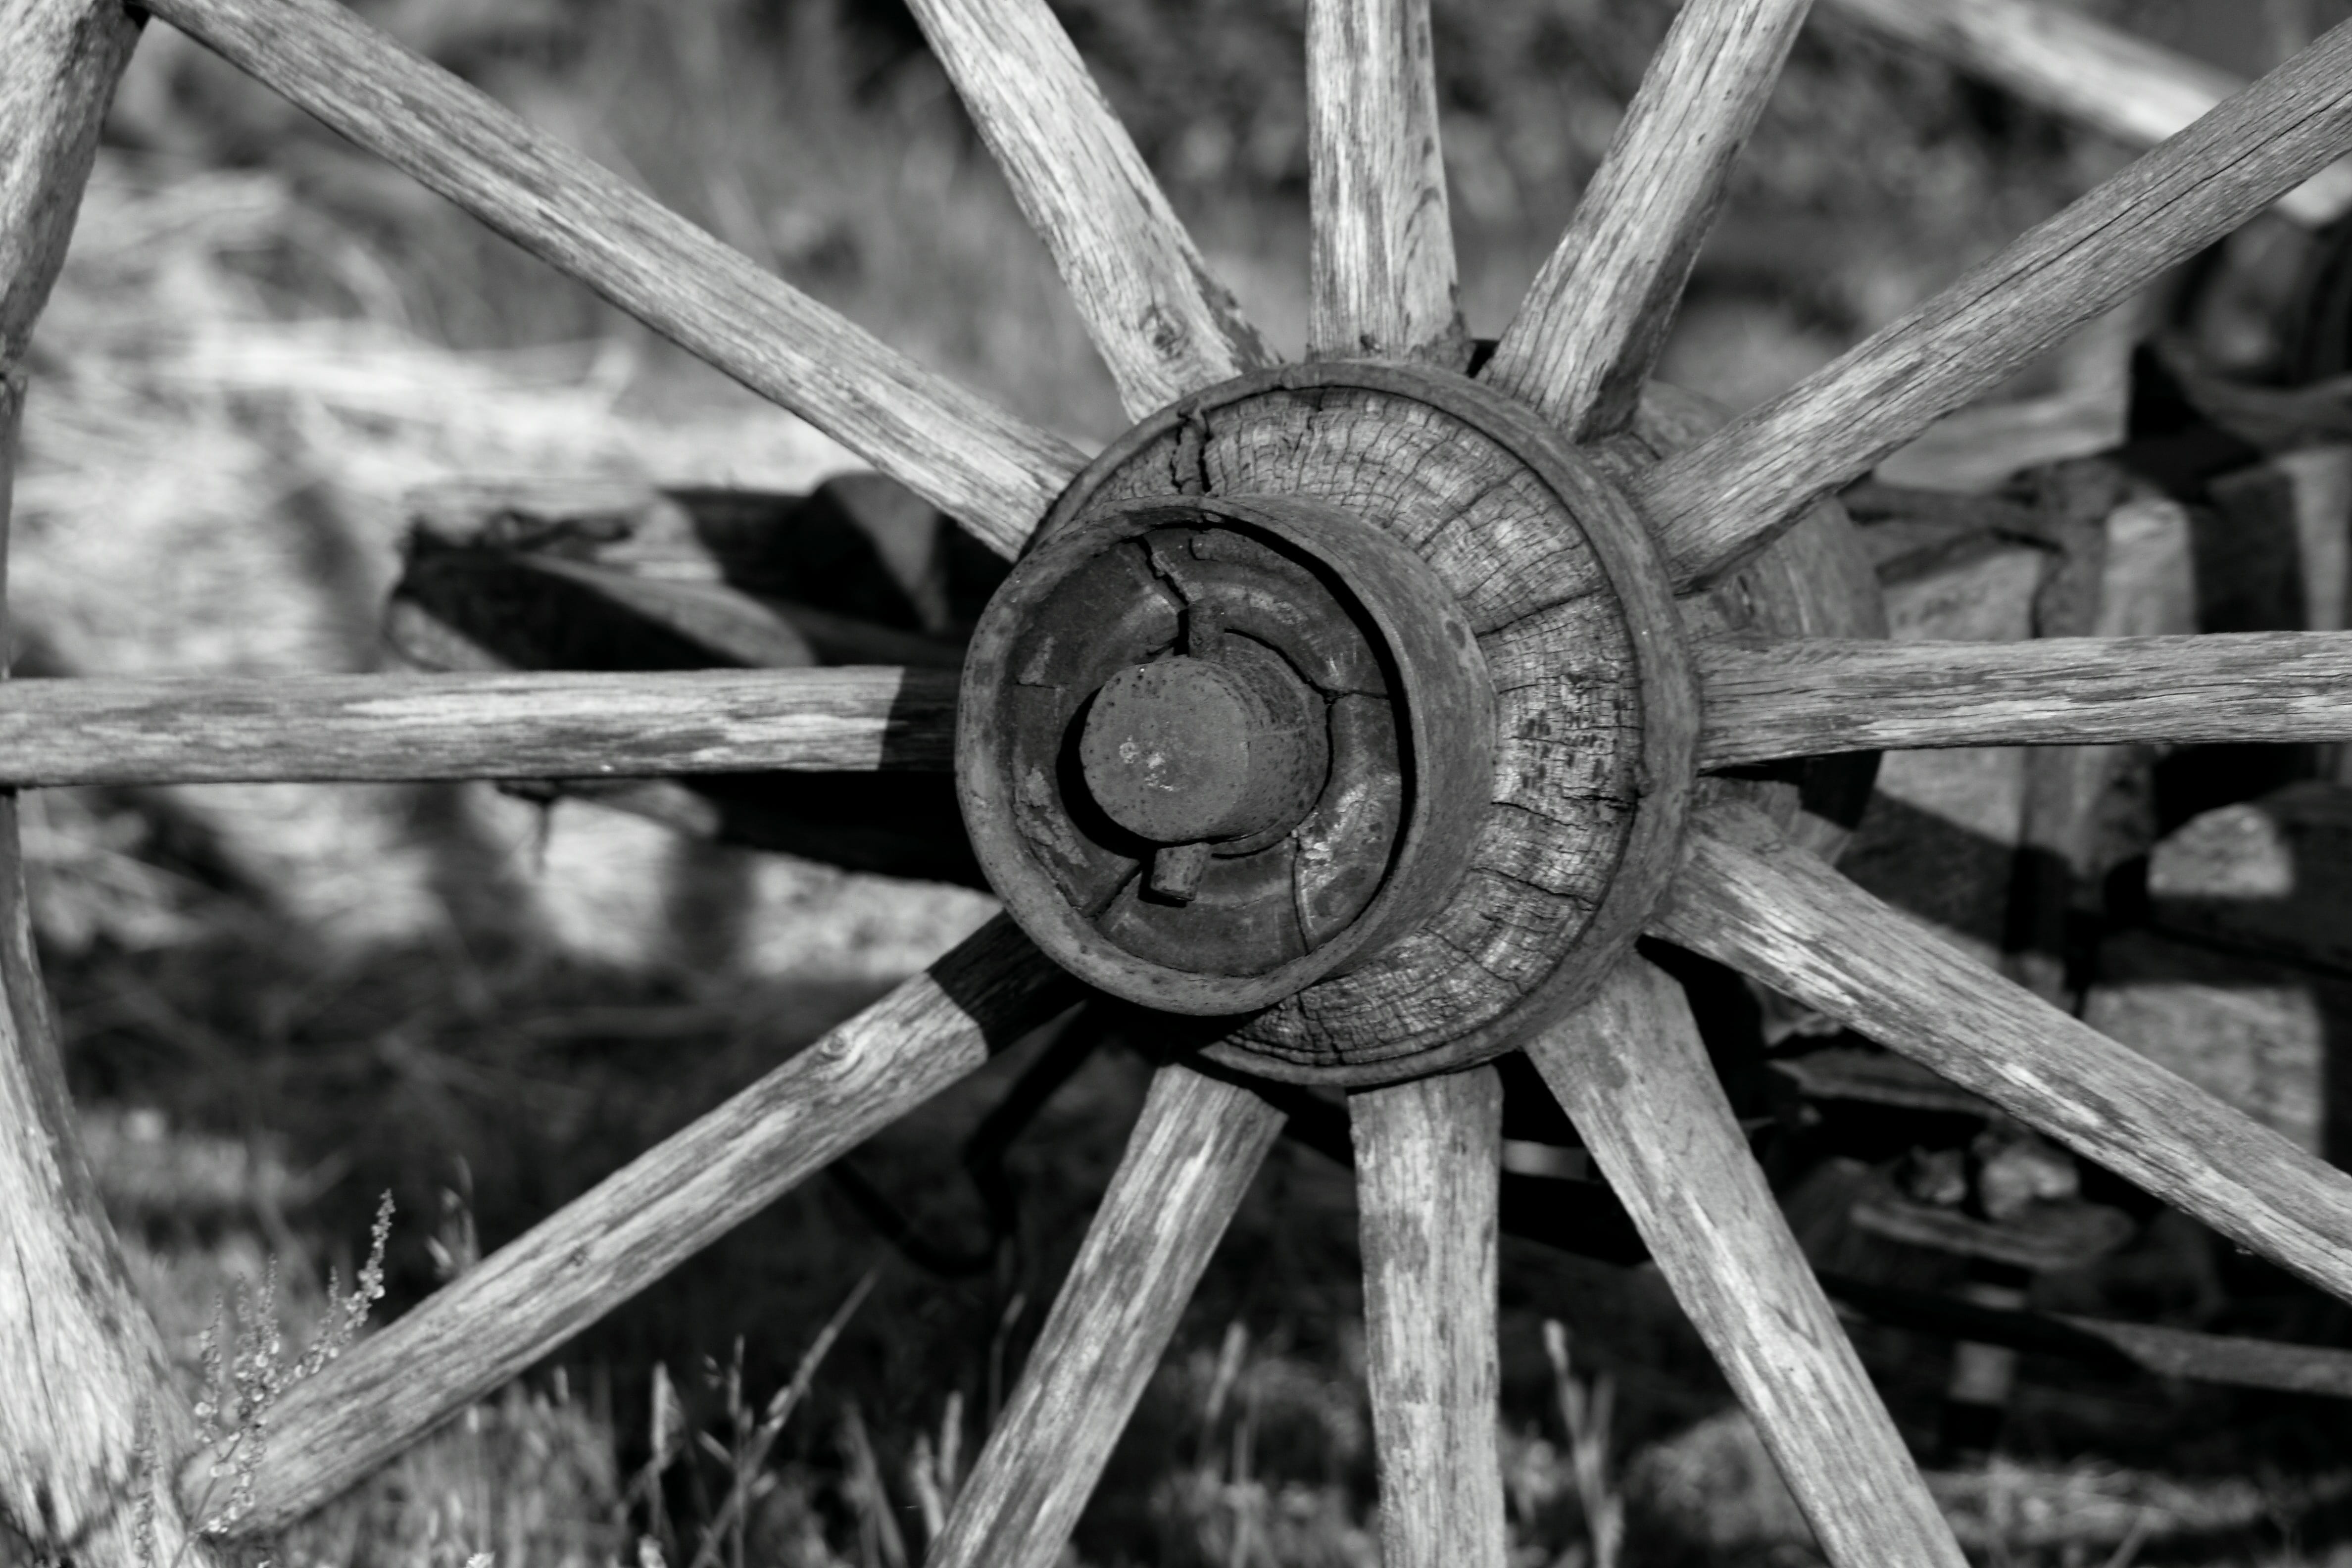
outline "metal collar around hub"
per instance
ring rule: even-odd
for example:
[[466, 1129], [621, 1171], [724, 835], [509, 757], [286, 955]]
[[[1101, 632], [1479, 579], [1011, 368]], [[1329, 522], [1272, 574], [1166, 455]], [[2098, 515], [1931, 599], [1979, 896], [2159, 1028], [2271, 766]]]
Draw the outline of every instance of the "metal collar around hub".
[[1080, 976], [1115, 994], [1167, 1011], [1223, 1016], [1265, 1007], [1339, 969], [1427, 914], [1460, 878], [1475, 818], [1444, 805], [1483, 794], [1493, 758], [1493, 690], [1473, 632], [1433, 570], [1393, 537], [1328, 503], [1295, 495], [1135, 500], [1092, 510], [1024, 559], [991, 606], [968, 654], [960, 773], [975, 841], [1013, 910], [1045, 948]]
[[1695, 697], [1664, 569], [1605, 466], [1572, 449], [1525, 406], [1461, 377], [1416, 366], [1336, 361], [1252, 375], [1183, 400], [1128, 434], [1074, 483], [982, 617], [967, 657], [958, 742], [958, 785], [978, 856], [1012, 914], [1048, 953], [1101, 990], [1165, 1012], [1236, 1016], [1210, 1054], [1270, 1077], [1353, 1083], [1406, 1078], [1495, 1055], [1531, 1023], [1574, 1002], [1632, 940], [1670, 869], [1687, 796]]

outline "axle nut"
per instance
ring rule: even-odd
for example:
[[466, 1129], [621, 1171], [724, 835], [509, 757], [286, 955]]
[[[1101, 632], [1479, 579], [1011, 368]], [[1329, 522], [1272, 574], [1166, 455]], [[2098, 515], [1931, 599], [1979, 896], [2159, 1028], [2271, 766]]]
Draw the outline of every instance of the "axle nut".
[[1231, 839], [1297, 824], [1322, 786], [1321, 706], [1288, 669], [1253, 680], [1249, 673], [1200, 658], [1180, 656], [1122, 669], [1096, 693], [1086, 718], [1079, 751], [1084, 776], [1094, 801], [1118, 825], [1160, 846]]

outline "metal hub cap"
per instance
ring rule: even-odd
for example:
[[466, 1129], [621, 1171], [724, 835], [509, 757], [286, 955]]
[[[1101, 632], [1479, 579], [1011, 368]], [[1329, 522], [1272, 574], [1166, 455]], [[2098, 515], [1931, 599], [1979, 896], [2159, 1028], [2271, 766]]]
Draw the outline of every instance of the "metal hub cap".
[[[1131, 666], [1107, 681], [1089, 702], [1079, 749], [1085, 780], [1094, 801], [1117, 825], [1158, 846], [1179, 847], [1229, 840], [1293, 826], [1319, 795], [1329, 758], [1322, 704], [1287, 664], [1259, 653], [1223, 663], [1189, 654]], [[1160, 891], [1189, 898], [1189, 892], [1163, 887]], [[1244, 639], [1219, 639], [1224, 647]]]

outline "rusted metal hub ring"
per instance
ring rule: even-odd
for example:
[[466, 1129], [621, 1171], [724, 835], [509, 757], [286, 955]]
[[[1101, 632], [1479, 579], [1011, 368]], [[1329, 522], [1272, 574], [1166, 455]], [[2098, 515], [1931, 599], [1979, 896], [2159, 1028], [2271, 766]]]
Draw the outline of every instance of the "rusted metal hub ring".
[[1105, 503], [1075, 519], [1026, 557], [988, 608], [967, 657], [959, 772], [977, 848], [1016, 917], [1065, 965], [1111, 994], [1168, 1011], [1225, 1016], [1267, 1005], [1336, 971], [1432, 910], [1462, 874], [1468, 825], [1434, 804], [1481, 791], [1491, 770], [1493, 697], [1475, 637], [1432, 568], [1385, 532], [1324, 501], [1291, 496], [1226, 496]]

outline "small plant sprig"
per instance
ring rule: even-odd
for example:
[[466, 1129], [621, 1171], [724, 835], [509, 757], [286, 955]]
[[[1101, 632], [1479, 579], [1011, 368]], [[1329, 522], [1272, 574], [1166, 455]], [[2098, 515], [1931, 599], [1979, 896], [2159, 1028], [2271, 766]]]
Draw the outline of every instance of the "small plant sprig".
[[733, 1443], [731, 1447], [706, 1437], [730, 1471], [730, 1490], [717, 1515], [704, 1528], [689, 1568], [718, 1568], [723, 1550], [730, 1550], [731, 1568], [745, 1568], [745, 1528], [751, 1507], [773, 1480], [764, 1473], [767, 1459], [790, 1417], [809, 1394], [818, 1371], [848, 1322], [876, 1285], [877, 1276], [870, 1270], [848, 1294], [804, 1352], [789, 1383], [756, 1412], [741, 1399], [741, 1345], [739, 1340], [727, 1386]]
[[248, 1298], [242, 1280], [223, 1299], [199, 1344], [204, 1394], [194, 1406], [198, 1439], [214, 1453], [205, 1503], [222, 1480], [231, 1481], [230, 1497], [219, 1511], [202, 1518], [197, 1530], [205, 1535], [224, 1535], [251, 1512], [273, 1412], [289, 1389], [322, 1370], [354, 1342], [373, 1307], [384, 1294], [384, 1260], [394, 1207], [391, 1193], [383, 1194], [372, 1229], [369, 1252], [348, 1295], [342, 1291], [338, 1274], [329, 1271], [326, 1320], [304, 1353], [289, 1364], [278, 1311], [278, 1269], [272, 1258], [257, 1297]]
[[1609, 1456], [1614, 1386], [1605, 1374], [1595, 1375], [1588, 1382], [1576, 1378], [1571, 1365], [1567, 1328], [1557, 1320], [1547, 1320], [1542, 1327], [1545, 1348], [1552, 1367], [1561, 1419], [1569, 1439], [1571, 1473], [1591, 1542], [1591, 1568], [1616, 1568], [1624, 1536], [1624, 1500], [1610, 1472]]
[[961, 1466], [963, 1412], [961, 1392], [951, 1389], [947, 1395], [936, 1444], [929, 1434], [919, 1432], [908, 1465], [908, 1479], [923, 1523], [927, 1546], [937, 1542], [944, 1531], [964, 1478]]

